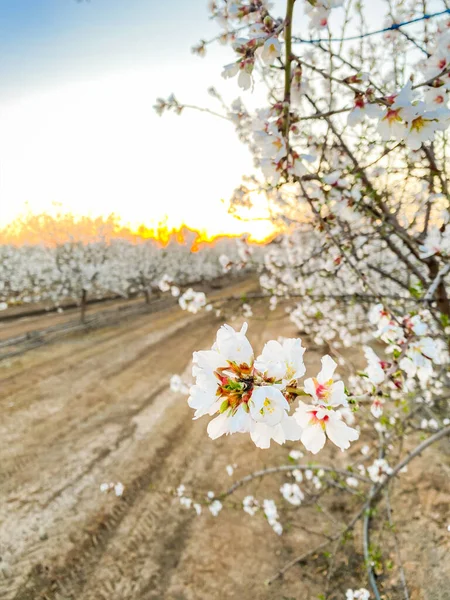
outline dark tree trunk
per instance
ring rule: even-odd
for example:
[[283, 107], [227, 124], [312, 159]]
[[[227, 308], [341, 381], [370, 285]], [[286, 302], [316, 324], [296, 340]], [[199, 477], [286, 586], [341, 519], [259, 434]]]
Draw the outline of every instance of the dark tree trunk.
[[81, 323], [85, 323], [86, 312], [87, 304], [87, 291], [83, 289], [82, 292], [81, 298], [80, 317]]

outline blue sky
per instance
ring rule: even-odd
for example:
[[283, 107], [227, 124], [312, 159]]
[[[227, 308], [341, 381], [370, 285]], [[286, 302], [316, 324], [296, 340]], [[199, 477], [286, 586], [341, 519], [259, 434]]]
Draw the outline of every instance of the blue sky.
[[79, 2], [75, 0], [0, 0], [0, 75], [2, 82], [1, 95], [27, 91], [55, 83], [84, 78], [121, 69], [177, 60], [186, 60], [191, 46], [203, 35], [212, 34], [218, 30], [208, 19], [205, 2], [176, 0], [160, 2], [153, 0], [95, 0]]

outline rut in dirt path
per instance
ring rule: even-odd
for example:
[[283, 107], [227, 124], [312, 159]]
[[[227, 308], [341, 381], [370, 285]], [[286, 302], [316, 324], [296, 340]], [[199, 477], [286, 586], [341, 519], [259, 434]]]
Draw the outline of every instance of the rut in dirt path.
[[[14, 366], [12, 375], [3, 370], [6, 375], [2, 383], [0, 400], [8, 409], [0, 428], [0, 434], [7, 443], [0, 449], [1, 473], [0, 494], [7, 502], [7, 512], [1, 510], [0, 544], [7, 578], [0, 581], [1, 599], [20, 598], [59, 597], [58, 589], [75, 588], [74, 597], [78, 598], [86, 579], [114, 536], [115, 531], [158, 475], [172, 465], [171, 450], [193, 425], [185, 413], [186, 400], [167, 391], [170, 376], [183, 370], [189, 362], [193, 350], [210, 345], [217, 327], [216, 318], [211, 314], [192, 317], [176, 309], [149, 317], [143, 316], [114, 329], [95, 332], [81, 338], [73, 337], [23, 357]], [[126, 491], [123, 497], [113, 500], [98, 494], [98, 482], [103, 481], [101, 473], [120, 472]], [[141, 425], [135, 421], [157, 404], [145, 427], [149, 431], [139, 432]], [[30, 372], [34, 379], [23, 387], [24, 373]], [[180, 412], [177, 405], [181, 399], [184, 410]], [[141, 521], [144, 525], [150, 521], [144, 516]]]

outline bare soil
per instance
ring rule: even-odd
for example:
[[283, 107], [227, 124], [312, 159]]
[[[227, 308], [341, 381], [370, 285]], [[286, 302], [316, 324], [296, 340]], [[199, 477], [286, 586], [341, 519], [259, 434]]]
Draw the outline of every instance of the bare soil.
[[[330, 599], [344, 599], [346, 588], [366, 586], [359, 527], [333, 561], [333, 575], [327, 579], [330, 554], [316, 553], [269, 586], [265, 582], [290, 560], [310, 550], [336, 531], [337, 522], [348, 522], [361, 500], [338, 490], [324, 499], [321, 511], [314, 503], [296, 510], [283, 501], [277, 489], [288, 477], [280, 475], [253, 482], [235, 494], [216, 518], [206, 508], [200, 516], [181, 506], [173, 490], [182, 483], [203, 498], [208, 490], [225, 491], [234, 480], [260, 467], [285, 463], [289, 448], [276, 446], [267, 451], [257, 450], [247, 436], [235, 435], [213, 442], [206, 435], [206, 420], [194, 421], [184, 396], [170, 392], [169, 379], [175, 372], [189, 377], [192, 351], [209, 347], [222, 320], [210, 312], [192, 316], [175, 307], [137, 316], [95, 331], [77, 333], [0, 363], [0, 599], [5, 600], [106, 600], [315, 599], [326, 593]], [[425, 451], [393, 487], [391, 501], [411, 600], [450, 600], [450, 484], [450, 453], [447, 440]], [[258, 350], [269, 337], [297, 335], [282, 308], [272, 313], [260, 304], [250, 322], [250, 339]], [[276, 500], [285, 532], [277, 537], [260, 513], [251, 518], [240, 509], [241, 498], [248, 494]], [[387, 533], [374, 533], [374, 540], [387, 551], [395, 565], [380, 572], [380, 586], [387, 600], [405, 598], [398, 581], [398, 560]], [[323, 464], [361, 459], [360, 448], [373, 434], [364, 430], [360, 441], [344, 456], [328, 447], [314, 459]], [[121, 497], [99, 491], [102, 482], [121, 482], [125, 489]], [[254, 283], [244, 282], [219, 293], [238, 294], [250, 290]], [[317, 367], [321, 353], [309, 351], [309, 366]], [[238, 464], [232, 478], [227, 474], [225, 466]], [[9, 334], [15, 336], [13, 322], [7, 324]], [[380, 506], [379, 522], [387, 520]]]

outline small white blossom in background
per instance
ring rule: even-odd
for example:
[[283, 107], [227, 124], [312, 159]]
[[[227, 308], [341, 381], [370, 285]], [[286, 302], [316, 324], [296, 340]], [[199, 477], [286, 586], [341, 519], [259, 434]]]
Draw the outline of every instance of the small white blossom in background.
[[354, 488], [358, 487], [359, 483], [358, 479], [354, 477], [348, 477], [346, 480], [347, 485]]
[[219, 262], [222, 268], [224, 273], [228, 272], [231, 268], [233, 264], [233, 263], [230, 258], [227, 255], [223, 254], [219, 256]]
[[191, 508], [193, 500], [189, 497], [183, 496], [181, 496], [179, 500], [181, 505], [184, 507], [188, 509]]
[[[253, 83], [252, 74], [254, 63], [254, 59], [250, 59], [247, 61], [237, 62], [226, 65], [223, 69], [222, 73], [222, 77], [226, 79], [234, 77], [238, 74], [238, 83], [239, 87], [245, 91], [250, 89]], [[238, 39], [235, 44], [235, 45], [239, 43]]]
[[279, 40], [275, 37], [269, 37], [265, 42], [261, 54], [260, 53], [261, 58], [266, 65], [271, 65], [275, 60], [275, 59], [279, 57], [281, 53], [281, 46]]
[[382, 482], [386, 476], [392, 474], [392, 469], [389, 465], [385, 459], [376, 459], [373, 464], [367, 467], [367, 471], [370, 478], [373, 482], [378, 483]]
[[170, 276], [166, 274], [165, 273], [159, 281], [158, 284], [159, 289], [163, 292], [167, 292], [170, 290], [171, 286], [172, 280]]
[[202, 506], [198, 503], [194, 502], [193, 499], [185, 494], [186, 489], [183, 483], [176, 489], [176, 494], [179, 499], [180, 505], [184, 508], [189, 509], [193, 508], [198, 517], [202, 514]]
[[285, 483], [280, 489], [280, 491], [285, 500], [286, 500], [291, 504], [295, 506], [299, 506], [304, 499], [304, 495], [299, 486], [295, 483], [293, 484], [289, 483]]
[[448, 227], [443, 233], [436, 227], [432, 227], [420, 248], [421, 253], [420, 254], [421, 258], [427, 258], [434, 255], [448, 256], [450, 253], [450, 230]]
[[253, 312], [251, 307], [249, 304], [245, 303], [242, 306], [242, 314], [245, 319], [249, 318], [253, 316]]
[[222, 503], [218, 500], [216, 499], [209, 505], [209, 509], [212, 515], [215, 517], [219, 514], [223, 507]]
[[237, 464], [233, 464], [233, 465], [230, 464], [225, 467], [226, 469], [227, 474], [231, 477], [233, 474], [236, 467], [237, 469]]
[[243, 500], [243, 510], [252, 517], [259, 509], [259, 504], [255, 498], [251, 495], [247, 495]]
[[426, 419], [422, 419], [420, 426], [421, 429], [432, 429], [436, 430], [439, 429], [439, 424], [436, 419], [433, 418], [428, 420]]
[[365, 357], [368, 363], [368, 366], [366, 370], [368, 377], [369, 381], [375, 385], [378, 385], [383, 382], [385, 378], [385, 374], [384, 370], [388, 365], [388, 363], [381, 361], [371, 347], [365, 346], [363, 348]]
[[180, 393], [184, 395], [188, 395], [189, 393], [189, 387], [184, 383], [179, 375], [175, 374], [171, 377], [170, 382], [170, 387], [171, 391], [176, 393]]
[[121, 482], [119, 482], [115, 484], [114, 489], [115, 495], [118, 497], [122, 496], [123, 493], [125, 488]]
[[318, 0], [313, 3], [306, 1], [304, 9], [310, 20], [309, 24], [310, 30], [320, 30], [327, 27], [332, 8], [337, 8], [343, 5], [344, 0]]
[[319, 477], [318, 476], [314, 476], [312, 480], [312, 483], [317, 490], [321, 489], [322, 487], [322, 483]]
[[378, 419], [383, 415], [384, 400], [380, 397], [375, 397], [371, 405], [370, 411], [374, 418]]
[[357, 590], [348, 589], [346, 592], [346, 600], [370, 600], [370, 593], [367, 589], [363, 588], [361, 588]]
[[100, 485], [100, 491], [103, 493], [111, 491], [109, 490], [114, 490], [115, 495], [118, 497], [122, 496], [123, 493], [125, 488], [123, 484], [120, 482], [115, 483], [111, 482], [107, 483], [105, 482]]
[[185, 495], [186, 489], [184, 484], [182, 484], [176, 488], [176, 494], [179, 499], [180, 504], [185, 508], [190, 509], [192, 505], [193, 501], [190, 497]]
[[303, 475], [302, 471], [298, 469], [294, 469], [291, 473], [293, 477], [297, 483], [301, 483], [303, 480]]
[[206, 305], [206, 295], [202, 292], [195, 292], [192, 288], [188, 288], [179, 298], [178, 302], [181, 309], [196, 314], [200, 310]]
[[263, 506], [264, 512], [269, 524], [277, 535], [281, 535], [283, 531], [283, 527], [278, 520], [278, 513], [275, 502], [270, 499], [264, 499]]
[[0, 302], [0, 311], [6, 310], [8, 308], [8, 304], [5, 302]]
[[302, 452], [298, 450], [291, 450], [289, 454], [289, 456], [292, 460], [297, 461], [303, 457], [304, 456]]

